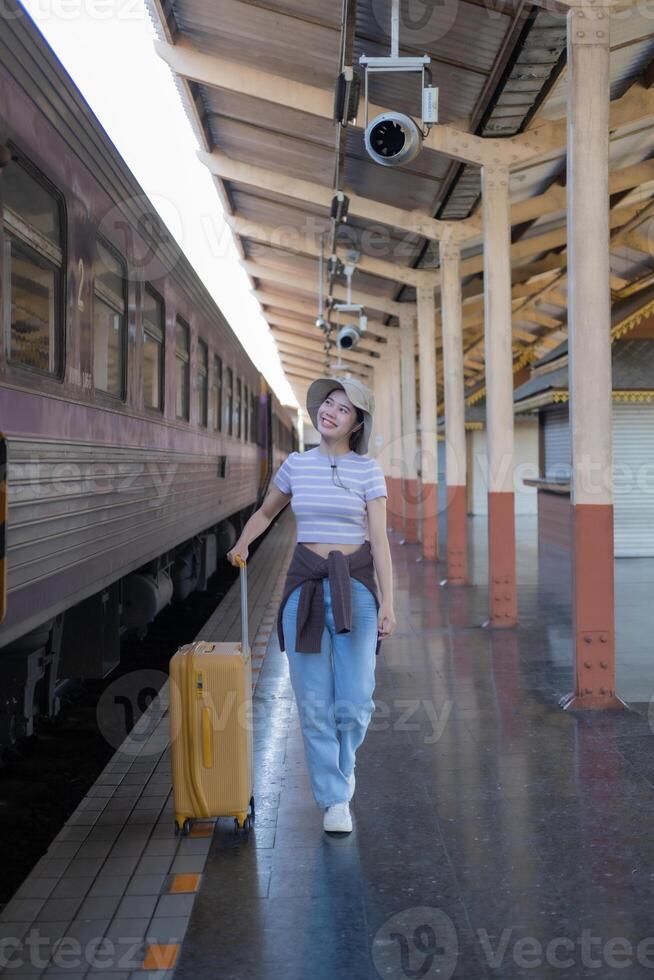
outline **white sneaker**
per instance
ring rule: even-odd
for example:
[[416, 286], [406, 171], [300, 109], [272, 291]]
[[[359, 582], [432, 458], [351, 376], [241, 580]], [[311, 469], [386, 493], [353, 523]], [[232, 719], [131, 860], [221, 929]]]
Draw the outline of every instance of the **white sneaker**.
[[348, 782], [350, 789], [349, 801], [353, 796], [355, 789], [355, 776], [354, 770], [348, 778]]
[[352, 822], [348, 802], [341, 802], [331, 805], [325, 809], [323, 825], [325, 831], [346, 832], [351, 832], [352, 828]]

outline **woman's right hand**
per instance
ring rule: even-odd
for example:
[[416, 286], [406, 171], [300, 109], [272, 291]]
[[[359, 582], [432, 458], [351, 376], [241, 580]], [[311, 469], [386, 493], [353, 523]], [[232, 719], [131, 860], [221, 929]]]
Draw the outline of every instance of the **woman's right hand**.
[[227, 559], [232, 565], [237, 566], [236, 555], [240, 556], [243, 560], [247, 561], [249, 550], [247, 545], [237, 542], [232, 549], [229, 550], [226, 555]]

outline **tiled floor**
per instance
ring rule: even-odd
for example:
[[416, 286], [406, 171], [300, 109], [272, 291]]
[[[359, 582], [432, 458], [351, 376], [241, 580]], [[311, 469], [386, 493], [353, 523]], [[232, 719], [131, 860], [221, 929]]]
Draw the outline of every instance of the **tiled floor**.
[[[130, 977], [170, 980], [202, 878], [215, 822], [197, 822], [188, 838], [175, 837], [170, 758], [169, 686], [166, 682], [49, 848], [0, 915], [0, 975], [27, 978], [65, 976], [71, 980], [102, 975], [107, 980], [126, 980]], [[253, 667], [253, 688], [257, 682], [281, 593], [283, 577], [292, 548], [293, 521], [283, 514], [274, 524], [248, 564], [249, 617]], [[237, 581], [196, 639], [223, 641], [240, 637], [240, 589]], [[133, 687], [120, 688], [136, 705], [143, 681], [137, 671]]]
[[[358, 759], [351, 835], [326, 835], [310, 790], [286, 658], [277, 646], [273, 620], [281, 583], [269, 581], [270, 602], [262, 589], [253, 647], [258, 661], [270, 637], [255, 690], [256, 822], [249, 838], [234, 835], [232, 819], [196, 825], [197, 838], [173, 838], [166, 690], [151, 705], [161, 711], [145, 740], [129, 738], [0, 918], [0, 957], [22, 944], [23, 955], [2, 976], [129, 978], [251, 980], [375, 980], [379, 978], [578, 978], [651, 977], [654, 970], [654, 839], [650, 830], [654, 801], [654, 740], [649, 722], [649, 701], [654, 691], [654, 660], [650, 653], [654, 606], [648, 596], [654, 560], [616, 562], [619, 693], [639, 710], [605, 716], [562, 713], [557, 701], [572, 688], [569, 569], [566, 559], [537, 552], [534, 519], [518, 518], [519, 627], [492, 632], [479, 625], [487, 619], [485, 519], [470, 520], [472, 585], [462, 589], [441, 589], [442, 566], [416, 560], [421, 550], [391, 534], [398, 628], [383, 644], [377, 666], [376, 711]], [[276, 556], [290, 529], [281, 523], [269, 543]], [[45, 941], [46, 961], [33, 954], [35, 940]]]
[[[340, 838], [322, 832], [322, 815], [310, 792], [296, 710], [284, 656], [272, 638], [256, 691], [256, 823], [249, 840], [234, 837], [228, 821], [217, 825], [174, 979], [297, 980], [372, 980], [379, 977], [542, 978], [647, 977], [654, 971], [654, 837], [650, 829], [654, 805], [654, 740], [645, 709], [654, 688], [649, 643], [652, 602], [632, 599], [648, 591], [626, 560], [616, 563], [620, 670], [630, 664], [634, 680], [620, 674], [640, 710], [608, 716], [562, 713], [557, 700], [572, 688], [568, 569], [563, 561], [537, 554], [534, 520], [518, 518], [519, 627], [511, 631], [490, 631], [479, 626], [487, 617], [484, 519], [471, 521], [473, 585], [463, 589], [440, 589], [435, 564], [416, 561], [420, 548], [392, 543], [398, 628], [381, 646], [375, 693], [377, 709], [357, 760], [357, 789], [352, 805], [354, 831]], [[642, 569], [652, 578], [654, 561]]]

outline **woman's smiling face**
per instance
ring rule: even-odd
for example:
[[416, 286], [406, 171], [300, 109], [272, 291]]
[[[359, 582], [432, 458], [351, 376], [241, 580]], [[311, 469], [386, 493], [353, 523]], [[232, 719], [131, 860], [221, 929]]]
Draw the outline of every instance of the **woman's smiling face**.
[[351, 431], [357, 423], [356, 409], [342, 389], [336, 389], [329, 393], [319, 407], [317, 415], [319, 432], [333, 440], [348, 438]]

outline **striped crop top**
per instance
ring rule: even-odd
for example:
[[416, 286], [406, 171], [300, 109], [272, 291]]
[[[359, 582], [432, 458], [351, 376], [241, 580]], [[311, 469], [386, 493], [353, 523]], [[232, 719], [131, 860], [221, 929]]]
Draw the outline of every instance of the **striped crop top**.
[[[349, 543], [361, 544], [368, 539], [367, 501], [376, 497], [388, 495], [383, 471], [375, 459], [352, 451], [334, 457], [321, 452], [317, 446], [302, 453], [292, 452], [281, 465], [273, 478], [275, 485], [283, 492], [292, 495], [291, 506], [297, 523], [297, 542]], [[331, 462], [337, 463], [332, 478]]]

